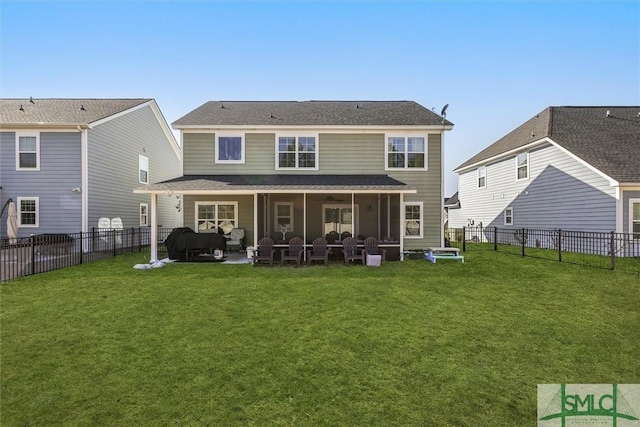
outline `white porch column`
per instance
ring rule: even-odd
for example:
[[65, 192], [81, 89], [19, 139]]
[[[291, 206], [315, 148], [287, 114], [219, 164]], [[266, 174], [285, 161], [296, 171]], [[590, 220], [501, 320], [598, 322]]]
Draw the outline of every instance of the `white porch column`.
[[157, 224], [157, 194], [153, 193], [151, 195], [151, 231], [150, 235], [151, 245], [151, 263], [157, 261], [157, 245], [158, 241]]
[[[306, 196], [307, 192], [303, 192], [303, 236], [304, 244], [306, 245], [307, 240], [307, 222], [306, 207], [307, 203]], [[306, 263], [306, 247], [307, 246], [302, 246], [305, 248], [303, 251], [303, 259]]]
[[258, 212], [259, 214], [258, 203], [259, 199], [258, 198], [258, 193], [254, 193], [254, 225], [253, 242], [252, 247], [256, 247], [258, 240]]
[[399, 236], [400, 246], [400, 261], [404, 261], [404, 223], [405, 219], [404, 214], [404, 205], [403, 207], [404, 199], [404, 193], [400, 193], [399, 196], [400, 200], [399, 201], [399, 224], [400, 232]]

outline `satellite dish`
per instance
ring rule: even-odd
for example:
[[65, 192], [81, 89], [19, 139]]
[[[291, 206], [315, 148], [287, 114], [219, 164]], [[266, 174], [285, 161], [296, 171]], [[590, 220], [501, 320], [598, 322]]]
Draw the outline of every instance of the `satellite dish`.
[[446, 111], [449, 105], [450, 104], [447, 104], [442, 108], [440, 116], [441, 115], [443, 119], [443, 122], [446, 116]]

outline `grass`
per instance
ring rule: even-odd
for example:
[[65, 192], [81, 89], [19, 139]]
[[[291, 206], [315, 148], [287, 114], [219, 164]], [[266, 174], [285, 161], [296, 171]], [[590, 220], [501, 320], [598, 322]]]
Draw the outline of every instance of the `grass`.
[[147, 260], [131, 255], [20, 279], [1, 286], [1, 365], [0, 424], [9, 426], [244, 425], [348, 426], [363, 425], [494, 426], [535, 425], [537, 383], [640, 383], [640, 286], [636, 276], [490, 252], [466, 253], [466, 263], [416, 260], [383, 264], [380, 268], [332, 266], [255, 268], [248, 265], [174, 264], [155, 270], [133, 270], [132, 265]]

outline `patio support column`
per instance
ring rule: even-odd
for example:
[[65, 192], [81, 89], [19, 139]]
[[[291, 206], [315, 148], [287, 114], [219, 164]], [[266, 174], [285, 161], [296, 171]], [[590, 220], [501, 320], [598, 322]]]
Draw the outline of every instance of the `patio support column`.
[[307, 206], [306, 192], [304, 192], [303, 195], [303, 236], [304, 244], [303, 248], [305, 248], [303, 251], [303, 259], [306, 263], [306, 254], [307, 232], [307, 225], [306, 204]]
[[151, 195], [151, 228], [150, 232], [151, 248], [151, 263], [157, 261], [157, 244], [158, 240], [157, 219], [157, 194], [153, 193]]
[[258, 204], [258, 193], [254, 193], [254, 219], [253, 224], [254, 228], [253, 239], [253, 243], [251, 246], [255, 247], [257, 245], [258, 239], [258, 211], [259, 213]]
[[392, 236], [391, 231], [391, 220], [390, 222], [391, 214], [391, 207], [390, 209], [391, 201], [391, 195], [387, 193], [387, 234], [388, 236]]
[[400, 232], [399, 236], [400, 248], [400, 261], [404, 260], [404, 219], [403, 211], [404, 193], [401, 192], [399, 195], [399, 224]]
[[381, 233], [381, 223], [380, 225], [381, 214], [380, 210], [381, 206], [381, 195], [379, 192], [377, 195], [377, 207], [376, 211], [377, 219], [377, 238], [380, 240], [382, 238]]
[[351, 192], [351, 198], [352, 226], [352, 236], [357, 239], [356, 230], [356, 224], [355, 205], [355, 194]]

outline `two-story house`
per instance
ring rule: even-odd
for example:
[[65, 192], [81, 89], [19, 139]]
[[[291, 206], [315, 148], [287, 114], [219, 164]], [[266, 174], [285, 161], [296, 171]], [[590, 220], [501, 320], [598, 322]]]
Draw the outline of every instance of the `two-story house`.
[[442, 245], [442, 211], [443, 189], [442, 164], [444, 132], [452, 128], [452, 123], [413, 101], [365, 101], [245, 102], [215, 101], [206, 103], [171, 124], [180, 132], [183, 151], [183, 176], [134, 190], [138, 193], [150, 193], [152, 207], [155, 199], [167, 194], [183, 195], [183, 224], [199, 232], [214, 232], [224, 224], [245, 229], [247, 245], [254, 245], [263, 235], [285, 241], [293, 235], [302, 237], [307, 243], [330, 232], [348, 232], [355, 236], [374, 236], [396, 246], [399, 258], [404, 251]]
[[[100, 218], [118, 218], [124, 228], [148, 226], [151, 214], [155, 214], [159, 223], [168, 227], [181, 225], [181, 214], [175, 207], [179, 200], [166, 197], [158, 199], [157, 212], [150, 212], [148, 196], [132, 193], [131, 189], [136, 186], [181, 176], [181, 149], [154, 99], [0, 99], [0, 208], [10, 199], [16, 202], [19, 238], [34, 234], [86, 232], [99, 225]], [[6, 237], [6, 222], [4, 214], [0, 226], [0, 237]]]
[[640, 239], [640, 106], [603, 106], [599, 107], [549, 107], [457, 167], [459, 209], [449, 210], [449, 225], [454, 228], [469, 225], [610, 232], [633, 233]]

